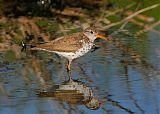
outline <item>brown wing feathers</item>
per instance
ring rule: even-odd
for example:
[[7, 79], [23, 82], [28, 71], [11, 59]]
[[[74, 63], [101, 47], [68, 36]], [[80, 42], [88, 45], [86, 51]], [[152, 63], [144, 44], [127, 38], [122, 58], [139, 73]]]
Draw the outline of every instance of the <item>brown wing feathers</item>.
[[82, 47], [83, 42], [82, 41], [83, 39], [86, 43], [87, 39], [86, 36], [81, 32], [77, 33], [76, 33], [71, 36], [60, 37], [60, 38], [54, 40], [44, 44], [38, 45], [34, 48], [31, 50], [44, 50], [53, 51], [68, 52], [74, 52], [78, 50], [78, 49]]

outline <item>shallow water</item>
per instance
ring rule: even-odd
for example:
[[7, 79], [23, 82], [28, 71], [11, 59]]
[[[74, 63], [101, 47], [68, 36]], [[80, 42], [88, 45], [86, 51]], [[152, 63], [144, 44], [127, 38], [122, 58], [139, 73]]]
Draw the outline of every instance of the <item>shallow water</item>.
[[[56, 55], [45, 52], [37, 52], [33, 54], [29, 52], [25, 53], [21, 53], [23, 59], [19, 59], [9, 62], [5, 62], [5, 55], [1, 52], [0, 57], [0, 114], [34, 114], [38, 113], [47, 114], [108, 114], [125, 114], [129, 113], [142, 114], [160, 114], [160, 61], [159, 63], [160, 55], [160, 41], [159, 36], [160, 35], [150, 32], [145, 36], [136, 40], [132, 37], [129, 38], [123, 35], [124, 40], [119, 44], [113, 42], [107, 43], [101, 40], [95, 43], [99, 44], [100, 48], [81, 57], [73, 62], [71, 66], [71, 77], [75, 80], [79, 81], [66, 87], [68, 78], [66, 70], [66, 60]], [[91, 99], [93, 97], [101, 102], [100, 108], [96, 110], [92, 110], [86, 107], [86, 103], [84, 99], [91, 98]], [[127, 50], [124, 45], [130, 46], [132, 50]], [[47, 94], [45, 96], [45, 92], [51, 93], [51, 95]], [[41, 97], [40, 92], [44, 92]], [[67, 88], [59, 88], [64, 86]], [[91, 94], [87, 93], [88, 90]], [[72, 88], [72, 86], [78, 88]]]

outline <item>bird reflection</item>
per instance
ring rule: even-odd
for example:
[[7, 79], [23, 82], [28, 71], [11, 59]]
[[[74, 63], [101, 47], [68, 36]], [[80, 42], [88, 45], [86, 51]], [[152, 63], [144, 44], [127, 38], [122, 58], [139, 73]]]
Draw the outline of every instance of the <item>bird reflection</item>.
[[94, 95], [93, 90], [82, 82], [78, 80], [69, 79], [69, 80], [64, 82], [60, 85], [55, 85], [48, 89], [47, 90], [38, 92], [37, 96], [38, 95], [40, 97], [52, 97], [58, 100], [70, 103], [71, 104], [80, 105], [84, 105], [88, 108], [92, 110], [96, 110], [100, 108], [100, 104], [101, 104], [99, 100], [96, 99]]

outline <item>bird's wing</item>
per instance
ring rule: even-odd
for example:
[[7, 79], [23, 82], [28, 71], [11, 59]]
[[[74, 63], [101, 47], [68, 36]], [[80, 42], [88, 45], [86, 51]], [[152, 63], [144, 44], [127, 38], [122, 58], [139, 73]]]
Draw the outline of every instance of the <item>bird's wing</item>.
[[[86, 41], [87, 38], [84, 34], [79, 32], [80, 33], [76, 33], [71, 36], [61, 37], [47, 43], [39, 45], [36, 46], [35, 49], [37, 49], [51, 51], [67, 52], [73, 52], [77, 51], [81, 46], [82, 48], [83, 43], [82, 40], [83, 38], [86, 43], [87, 39]], [[34, 50], [34, 48], [32, 49]]]

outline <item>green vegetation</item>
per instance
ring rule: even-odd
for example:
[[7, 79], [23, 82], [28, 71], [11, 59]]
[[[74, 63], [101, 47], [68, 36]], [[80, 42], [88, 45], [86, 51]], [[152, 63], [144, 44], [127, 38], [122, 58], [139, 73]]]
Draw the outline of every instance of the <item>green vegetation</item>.
[[9, 50], [5, 52], [5, 60], [9, 62], [13, 62], [16, 58], [15, 53], [13, 50]]
[[48, 22], [43, 20], [39, 20], [41, 21], [37, 21], [36, 24], [40, 27], [47, 27], [48, 26]]
[[0, 23], [0, 29], [5, 28], [9, 26], [7, 23], [1, 22]]

